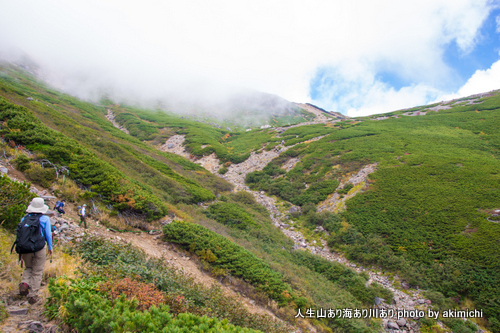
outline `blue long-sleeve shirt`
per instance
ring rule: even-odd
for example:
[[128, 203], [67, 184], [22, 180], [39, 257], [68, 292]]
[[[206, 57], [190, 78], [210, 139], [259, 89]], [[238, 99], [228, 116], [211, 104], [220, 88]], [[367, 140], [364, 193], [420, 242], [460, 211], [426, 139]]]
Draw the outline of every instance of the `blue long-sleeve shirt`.
[[[50, 219], [47, 215], [42, 215], [39, 220], [40, 222], [40, 228], [42, 236], [44, 237], [48, 245], [48, 249], [51, 250], [53, 249], [52, 240], [51, 224]], [[21, 223], [24, 219], [24, 216], [21, 221]], [[35, 214], [29, 214], [30, 216]]]

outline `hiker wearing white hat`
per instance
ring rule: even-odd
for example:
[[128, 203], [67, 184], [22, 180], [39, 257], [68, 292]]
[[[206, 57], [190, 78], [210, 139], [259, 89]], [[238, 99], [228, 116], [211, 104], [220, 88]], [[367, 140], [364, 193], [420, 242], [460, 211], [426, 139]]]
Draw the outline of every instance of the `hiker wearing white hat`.
[[[23, 217], [17, 228], [16, 251], [20, 256], [22, 265], [24, 260], [25, 267], [19, 287], [21, 295], [27, 295], [33, 293], [36, 300], [36, 291], [40, 288], [42, 277], [47, 255], [46, 251], [51, 257], [53, 249], [50, 218], [44, 214], [48, 213], [49, 208], [44, 202], [44, 198], [34, 198], [29, 205], [26, 210], [27, 215]], [[44, 248], [46, 243], [49, 249]]]
[[80, 218], [80, 222], [79, 225], [80, 227], [83, 222], [85, 229], [89, 228], [87, 227], [86, 218], [86, 204], [83, 204], [83, 206], [78, 206], [77, 209], [77, 214]]

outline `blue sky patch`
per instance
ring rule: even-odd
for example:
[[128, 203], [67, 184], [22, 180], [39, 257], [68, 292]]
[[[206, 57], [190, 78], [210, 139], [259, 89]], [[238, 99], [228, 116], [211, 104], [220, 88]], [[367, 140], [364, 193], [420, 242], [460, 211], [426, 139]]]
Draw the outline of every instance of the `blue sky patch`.
[[[402, 88], [414, 88], [421, 84], [426, 85], [418, 90], [421, 96], [427, 100], [422, 104], [431, 102], [440, 96], [457, 92], [471, 77], [478, 70], [485, 70], [491, 68], [492, 64], [500, 60], [500, 6], [490, 12], [477, 34], [476, 41], [471, 50], [462, 51], [455, 40], [442, 46], [442, 61], [450, 70], [446, 76], [434, 82], [417, 82], [400, 72], [398, 66], [387, 67], [382, 60], [375, 68], [376, 72], [371, 83], [369, 78], [347, 79], [338, 68], [325, 66], [318, 68], [314, 76], [309, 82], [309, 94], [312, 101], [317, 103], [326, 109], [337, 108], [359, 108], [364, 106], [364, 99], [371, 91], [373, 97], [373, 92], [395, 91], [400, 92]], [[382, 83], [384, 88], [379, 85], [377, 90], [371, 90], [377, 83]]]
[[451, 90], [456, 89], [463, 85], [477, 70], [484, 70], [490, 68], [492, 64], [500, 59], [499, 53], [500, 51], [500, 36], [497, 31], [497, 24], [496, 19], [500, 14], [500, 10], [493, 10], [484, 23], [478, 35], [477, 43], [474, 48], [470, 52], [465, 53], [460, 49], [455, 40], [446, 46], [443, 57], [444, 62], [454, 70], [459, 76], [462, 82], [456, 82], [457, 87], [451, 87]]
[[414, 83], [407, 79], [405, 79], [398, 75], [398, 73], [393, 71], [383, 71], [378, 73], [375, 77], [376, 81], [379, 81], [384, 83], [392, 87], [396, 90], [400, 90], [402, 88], [406, 86], [409, 86]]

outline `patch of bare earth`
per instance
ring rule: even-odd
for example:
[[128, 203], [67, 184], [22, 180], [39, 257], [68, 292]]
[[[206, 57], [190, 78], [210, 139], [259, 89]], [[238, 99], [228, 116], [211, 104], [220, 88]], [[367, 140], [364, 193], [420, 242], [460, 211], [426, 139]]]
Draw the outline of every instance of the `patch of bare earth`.
[[124, 243], [130, 243], [134, 246], [143, 250], [148, 256], [156, 258], [162, 258], [174, 267], [180, 269], [187, 275], [192, 277], [194, 281], [208, 287], [214, 284], [220, 285], [226, 295], [238, 299], [243, 303], [250, 313], [254, 313], [264, 315], [269, 315], [277, 319], [270, 311], [255, 304], [253, 300], [238, 294], [229, 287], [220, 284], [215, 278], [204, 272], [200, 268], [198, 262], [177, 248], [174, 244], [161, 241], [160, 237], [146, 233], [115, 233], [102, 228], [92, 226], [89, 230], [91, 234], [100, 235], [111, 240], [120, 241]]
[[366, 188], [366, 181], [369, 174], [376, 171], [378, 163], [375, 163], [364, 166], [361, 170], [356, 173], [349, 176], [349, 178], [341, 182], [338, 189], [342, 189], [346, 185], [349, 183], [354, 186], [352, 190], [348, 193], [342, 197], [337, 193], [330, 194], [327, 199], [317, 205], [317, 212], [325, 211], [329, 211], [337, 213], [345, 208], [345, 202], [349, 199], [353, 197]]
[[212, 154], [198, 159], [188, 153], [183, 144], [185, 140], [185, 135], [173, 135], [163, 144], [158, 147], [158, 149], [164, 152], [168, 152], [176, 154], [184, 157], [190, 160], [195, 163], [199, 164], [209, 171], [214, 173], [218, 170], [219, 166], [219, 160], [213, 152]]
[[10, 316], [0, 325], [0, 332], [6, 333], [17, 332], [45, 332], [43, 333], [62, 332], [55, 321], [49, 321], [43, 313], [45, 309], [43, 305], [48, 295], [47, 287], [46, 286], [42, 288], [40, 293], [41, 297], [39, 301], [34, 304], [30, 304], [25, 296], [20, 296], [13, 292], [7, 295], [2, 295], [2, 299]]
[[129, 134], [129, 131], [124, 127], [115, 121], [115, 117], [113, 113], [110, 109], [107, 109], [107, 113], [106, 118], [112, 123], [115, 128], [119, 129], [127, 134]]
[[297, 103], [298, 106], [304, 109], [308, 112], [314, 113], [313, 114], [317, 117], [315, 117], [314, 121], [321, 122], [325, 122], [329, 120], [329, 118], [327, 118], [324, 112], [320, 110], [319, 109], [307, 104], [302, 104]]

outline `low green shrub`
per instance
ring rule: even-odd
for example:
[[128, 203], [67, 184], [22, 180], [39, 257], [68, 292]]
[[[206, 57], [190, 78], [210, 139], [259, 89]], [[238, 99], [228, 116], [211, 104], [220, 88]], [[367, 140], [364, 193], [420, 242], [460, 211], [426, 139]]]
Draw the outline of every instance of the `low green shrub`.
[[163, 227], [163, 231], [165, 240], [179, 244], [185, 249], [194, 252], [209, 249], [218, 259], [211, 264], [226, 269], [233, 275], [242, 278], [267, 294], [270, 298], [275, 300], [282, 306], [293, 300], [295, 297], [289, 285], [283, 282], [281, 274], [271, 269], [268, 264], [259, 259], [253, 254], [222, 236], [200, 225], [187, 222], [176, 221]]
[[[77, 244], [72, 250], [78, 253], [90, 266], [82, 270], [83, 276], [88, 279], [99, 277], [106, 280], [113, 279], [118, 280], [128, 278], [146, 283], [153, 283], [165, 296], [165, 302], [170, 308], [170, 313], [179, 314], [183, 312], [189, 312], [201, 316], [214, 317], [227, 320], [232, 324], [266, 332], [285, 333], [290, 331], [283, 323], [277, 321], [266, 315], [252, 314], [238, 301], [225, 294], [219, 286], [215, 285], [208, 287], [196, 283], [189, 277], [166, 263], [161, 259], [147, 258], [144, 252], [129, 245], [114, 243], [98, 237], [89, 237]], [[210, 253], [206, 258], [210, 258]]]
[[293, 251], [292, 255], [295, 262], [321, 274], [331, 281], [337, 284], [348, 291], [359, 300], [363, 302], [366, 305], [372, 305], [374, 301], [375, 297], [380, 297], [390, 301], [394, 295], [390, 291], [375, 283], [372, 283], [369, 287], [365, 286], [367, 279], [358, 274], [353, 270], [341, 264], [327, 260], [319, 256], [311, 254], [305, 251]]
[[40, 165], [35, 163], [31, 163], [31, 168], [27, 169], [25, 173], [28, 179], [42, 186], [47, 188], [51, 186], [52, 182], [56, 181], [56, 171], [52, 168], [45, 168]]
[[234, 200], [240, 203], [247, 205], [255, 206], [257, 203], [253, 195], [246, 191], [238, 191], [240, 192], [233, 193], [232, 196]]
[[18, 155], [13, 161], [16, 167], [19, 171], [23, 172], [27, 170], [31, 167], [30, 162], [31, 161], [30, 158], [23, 154]]
[[[82, 146], [79, 142], [51, 129], [42, 123], [31, 111], [24, 107], [10, 103], [0, 96], [0, 118], [3, 122], [0, 128], [0, 135], [4, 136], [6, 140], [12, 140], [17, 144], [21, 144], [34, 151], [41, 152], [55, 164], [59, 166], [66, 165], [70, 171], [69, 176], [78, 184], [89, 188], [97, 194], [101, 195], [106, 203], [111, 203], [117, 210], [128, 210], [143, 215], [147, 220], [151, 220], [162, 217], [167, 213], [167, 208], [158, 198], [152, 195], [151, 190], [126, 176], [110, 164], [105, 162], [99, 157]], [[47, 188], [56, 178], [55, 169], [42, 167], [32, 163], [30, 169], [26, 170], [27, 177], [33, 181]]]
[[257, 225], [247, 213], [239, 206], [237, 204], [224, 202], [216, 202], [218, 203], [211, 204], [206, 211], [203, 211], [207, 217], [212, 218], [223, 224], [227, 225], [241, 229], [246, 229], [251, 226], [255, 226]]
[[[271, 195], [275, 195], [296, 205], [302, 206], [308, 203], [315, 204], [326, 199], [329, 194], [333, 193], [339, 184], [338, 180], [326, 179], [322, 179], [319, 175], [309, 180], [303, 175], [295, 176], [290, 176], [287, 174], [285, 178], [271, 178], [276, 174], [281, 174], [275, 170], [285, 171], [280, 168], [266, 168], [262, 171], [255, 171], [247, 174], [245, 180], [251, 189], [256, 190], [262, 190], [266, 191]], [[305, 185], [306, 181], [311, 183], [307, 189]], [[268, 166], [273, 163], [272, 161]]]
[[220, 168], [219, 167], [218, 173], [222, 175], [228, 172], [230, 170], [226, 167], [224, 166]]
[[477, 332], [478, 328], [474, 323], [469, 320], [464, 320], [457, 318], [442, 318], [441, 321], [449, 328], [454, 332], [461, 333], [470, 333]]
[[346, 194], [355, 186], [351, 183], [346, 183], [348, 184], [345, 184], [343, 188], [338, 190], [337, 189], [337, 193], [342, 194]]
[[9, 316], [9, 314], [4, 305], [2, 304], [0, 304], [0, 324], [4, 322]]
[[75, 330], [82, 332], [205, 332], [209, 331], [233, 333], [240, 332], [260, 332], [252, 329], [237, 327], [231, 324], [226, 320], [220, 321], [214, 318], [202, 317], [188, 313], [180, 313], [175, 317], [169, 313], [168, 305], [151, 306], [148, 310], [138, 311], [138, 299], [127, 299], [124, 294], [118, 299], [108, 299], [103, 293], [98, 290], [98, 284], [90, 279], [80, 279], [68, 280], [60, 278], [49, 282], [49, 290], [51, 295], [46, 304], [47, 312], [50, 318], [58, 318]]
[[14, 230], [17, 226], [21, 219], [25, 214], [25, 210], [31, 201], [36, 195], [30, 191], [30, 183], [13, 181], [6, 175], [2, 175], [0, 178], [0, 225], [9, 230]]

